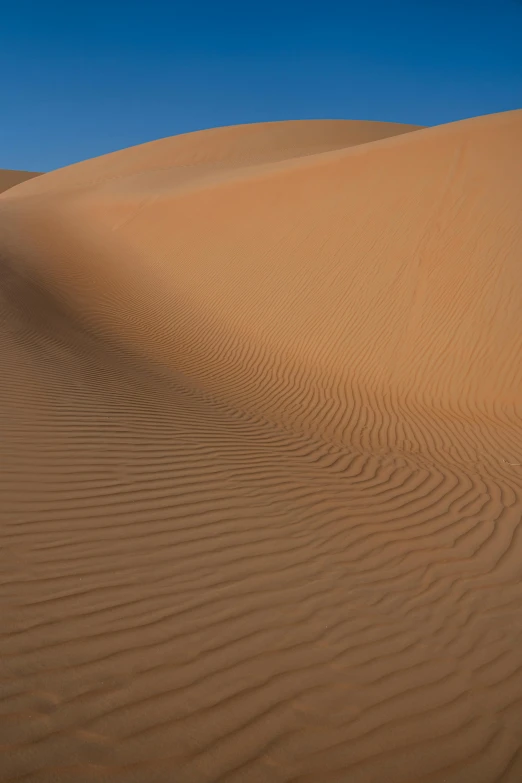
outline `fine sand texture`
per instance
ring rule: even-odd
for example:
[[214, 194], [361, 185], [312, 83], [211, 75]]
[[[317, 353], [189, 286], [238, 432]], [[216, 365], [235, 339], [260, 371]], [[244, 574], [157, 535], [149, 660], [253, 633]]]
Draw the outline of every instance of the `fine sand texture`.
[[39, 176], [39, 173], [33, 172], [0, 169], [0, 193], [5, 191], [29, 179]]
[[156, 141], [29, 179], [0, 197], [0, 782], [52, 783], [521, 783], [522, 771], [522, 110], [425, 129], [384, 123], [304, 121], [220, 128]]

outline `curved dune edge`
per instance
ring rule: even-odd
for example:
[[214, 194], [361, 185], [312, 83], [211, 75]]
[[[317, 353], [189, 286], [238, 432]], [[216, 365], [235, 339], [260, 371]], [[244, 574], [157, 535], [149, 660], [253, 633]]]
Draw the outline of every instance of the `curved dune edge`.
[[[231, 159], [237, 143], [209, 133], [151, 147], [91, 161], [22, 184], [0, 198], [0, 780], [221, 783], [346, 783], [518, 783], [522, 778], [522, 570], [522, 442], [520, 385], [521, 111], [374, 140], [351, 127], [304, 128], [248, 129], [266, 135]], [[183, 147], [161, 170], [162, 145]]]
[[0, 193], [14, 187], [23, 182], [42, 175], [38, 174], [40, 173], [5, 169], [0, 169]]
[[121, 179], [165, 173], [168, 185], [172, 186], [177, 178], [186, 171], [188, 179], [199, 170], [223, 166], [228, 170], [253, 165], [288, 160], [371, 142], [416, 130], [420, 127], [395, 123], [334, 120], [309, 120], [265, 123], [215, 128], [164, 138], [88, 160], [50, 172], [38, 185], [32, 183], [16, 190], [16, 195], [24, 196], [106, 184]]

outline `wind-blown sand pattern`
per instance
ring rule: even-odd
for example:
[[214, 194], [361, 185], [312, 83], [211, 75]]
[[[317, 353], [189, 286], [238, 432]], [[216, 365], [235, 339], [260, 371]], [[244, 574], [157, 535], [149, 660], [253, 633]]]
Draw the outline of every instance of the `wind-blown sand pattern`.
[[509, 112], [426, 129], [376, 123], [328, 122], [276, 123], [198, 132], [118, 152], [29, 180], [0, 196], [0, 455], [0, 708], [1, 781], [164, 783], [519, 783], [522, 779], [522, 168], [522, 112]]

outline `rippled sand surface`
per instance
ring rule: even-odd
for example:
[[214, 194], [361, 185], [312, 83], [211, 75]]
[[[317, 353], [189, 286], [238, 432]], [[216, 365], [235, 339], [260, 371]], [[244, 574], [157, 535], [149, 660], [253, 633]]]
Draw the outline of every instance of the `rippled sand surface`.
[[521, 783], [522, 770], [522, 112], [508, 112], [426, 129], [384, 123], [307, 121], [232, 127], [164, 139], [29, 179], [0, 195], [0, 781], [70, 783]]

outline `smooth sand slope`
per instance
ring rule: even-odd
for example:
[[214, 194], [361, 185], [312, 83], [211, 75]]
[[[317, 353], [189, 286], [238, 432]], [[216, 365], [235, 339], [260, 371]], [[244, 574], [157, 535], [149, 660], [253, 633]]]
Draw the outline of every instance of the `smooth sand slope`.
[[24, 181], [39, 176], [39, 174], [35, 172], [31, 172], [12, 170], [5, 170], [0, 169], [0, 193], [19, 184]]
[[154, 781], [169, 783], [346, 783], [519, 783], [522, 778], [522, 154], [522, 112], [509, 112], [426, 129], [380, 123], [324, 122], [276, 123], [205, 131], [155, 142], [66, 168], [23, 183], [0, 197], [0, 747], [0, 781]]

